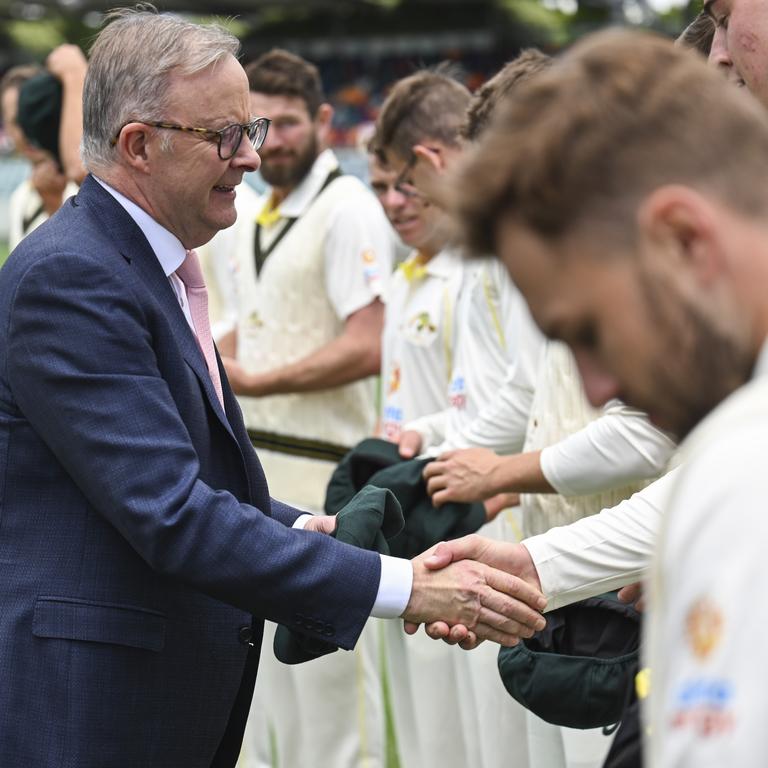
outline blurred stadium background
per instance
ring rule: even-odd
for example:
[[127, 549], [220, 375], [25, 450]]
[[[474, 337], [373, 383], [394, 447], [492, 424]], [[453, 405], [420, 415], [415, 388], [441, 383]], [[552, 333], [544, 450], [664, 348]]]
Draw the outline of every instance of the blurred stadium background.
[[[333, 143], [339, 150], [345, 170], [365, 177], [365, 158], [360, 151], [389, 85], [417, 68], [450, 60], [470, 89], [474, 89], [526, 46], [535, 45], [552, 54], [592, 29], [611, 24], [638, 25], [676, 36], [701, 8], [701, 0], [217, 0], [157, 0], [156, 7], [202, 20], [215, 19], [226, 24], [242, 41], [244, 62], [277, 45], [295, 52], [319, 65], [330, 102], [335, 106]], [[64, 42], [79, 44], [86, 52], [106, 10], [120, 4], [114, 0], [0, 0], [0, 77], [11, 65], [42, 61], [53, 48]], [[7, 197], [30, 171], [25, 162], [14, 155], [12, 145], [0, 126], [0, 264], [7, 253]]]

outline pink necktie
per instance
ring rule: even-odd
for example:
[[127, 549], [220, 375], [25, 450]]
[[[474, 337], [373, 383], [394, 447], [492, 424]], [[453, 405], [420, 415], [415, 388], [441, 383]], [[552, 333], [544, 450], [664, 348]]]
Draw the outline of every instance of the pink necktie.
[[208, 315], [208, 303], [207, 292], [198, 256], [194, 250], [189, 250], [184, 262], [176, 271], [177, 275], [186, 286], [188, 302], [197, 340], [206, 362], [209, 373], [218, 397], [223, 407], [223, 395]]

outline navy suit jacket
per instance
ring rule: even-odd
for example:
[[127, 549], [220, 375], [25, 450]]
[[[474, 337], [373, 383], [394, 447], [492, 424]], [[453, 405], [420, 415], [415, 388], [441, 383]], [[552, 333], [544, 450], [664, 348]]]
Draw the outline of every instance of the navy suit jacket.
[[225, 736], [239, 743], [253, 682], [243, 671], [259, 662], [247, 642], [250, 628], [257, 649], [264, 617], [348, 649], [354, 645], [375, 599], [380, 573], [379, 556], [341, 544], [330, 537], [289, 527], [300, 513], [272, 499], [223, 369], [225, 414], [215, 394], [203, 358], [166, 276], [140, 229], [114, 199], [89, 177], [76, 197], [18, 246], [0, 273], [0, 766], [209, 768]]

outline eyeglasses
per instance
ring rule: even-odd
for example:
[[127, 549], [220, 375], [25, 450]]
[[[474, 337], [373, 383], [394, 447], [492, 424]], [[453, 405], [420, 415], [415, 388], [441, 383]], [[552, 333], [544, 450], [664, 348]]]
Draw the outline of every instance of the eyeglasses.
[[262, 117], [246, 123], [229, 125], [219, 130], [183, 126], [165, 122], [134, 120], [129, 121], [122, 125], [111, 143], [112, 147], [116, 145], [121, 131], [129, 122], [136, 122], [153, 127], [199, 134], [209, 141], [216, 141], [218, 154], [221, 160], [229, 160], [235, 155], [239, 148], [244, 134], [246, 134], [254, 150], [260, 149], [267, 135], [271, 119]]
[[393, 184], [393, 189], [407, 197], [419, 197], [420, 193], [413, 183], [407, 179], [415, 164], [417, 159], [416, 155], [412, 153], [410, 158], [396, 178]]
[[[393, 185], [395, 190], [408, 197], [424, 197], [423, 193], [407, 178], [415, 166], [418, 159], [417, 155], [412, 150], [409, 160], [398, 175]], [[440, 155], [442, 150], [439, 147], [420, 145], [431, 154]]]

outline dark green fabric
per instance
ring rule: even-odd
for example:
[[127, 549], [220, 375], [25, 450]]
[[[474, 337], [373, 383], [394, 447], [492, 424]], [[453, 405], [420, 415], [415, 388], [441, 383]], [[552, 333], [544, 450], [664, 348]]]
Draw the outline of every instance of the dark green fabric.
[[389, 541], [391, 555], [411, 559], [440, 541], [457, 538], [477, 531], [487, 521], [483, 503], [448, 503], [439, 508], [433, 507], [421, 474], [429, 459], [404, 460], [399, 456], [397, 444], [370, 437], [360, 443], [340, 462], [331, 479], [326, 493], [325, 512], [333, 514], [344, 506], [357, 492], [368, 484], [391, 490], [402, 507], [405, 523], [401, 533]]
[[50, 152], [60, 165], [59, 144], [60, 119], [62, 106], [62, 87], [57, 78], [48, 73], [42, 73], [27, 80], [19, 90], [17, 121], [27, 140], [39, 147]]
[[511, 648], [501, 648], [498, 657], [499, 672], [507, 691], [520, 703], [545, 721], [559, 725], [583, 729], [610, 725], [619, 721], [632, 695], [635, 675], [639, 666], [640, 616], [633, 607], [619, 603], [615, 593], [609, 593], [546, 613], [547, 628]]
[[[397, 534], [403, 528], [403, 515], [399, 504], [392, 491], [368, 485], [352, 498], [337, 514], [337, 526], [332, 536], [345, 543], [383, 554], [390, 554], [387, 539]], [[309, 636], [280, 624], [276, 630], [273, 647], [276, 658], [286, 664], [302, 663], [338, 650], [337, 646], [326, 640]]]

